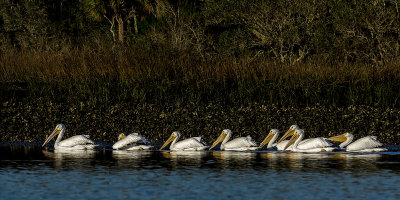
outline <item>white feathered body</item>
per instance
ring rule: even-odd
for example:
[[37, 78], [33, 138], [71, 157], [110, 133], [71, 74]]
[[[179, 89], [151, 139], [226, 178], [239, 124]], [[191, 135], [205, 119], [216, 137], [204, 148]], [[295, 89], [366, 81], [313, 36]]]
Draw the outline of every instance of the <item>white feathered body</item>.
[[54, 149], [62, 149], [81, 150], [89, 150], [94, 149], [99, 146], [95, 144], [95, 142], [90, 139], [89, 135], [77, 135], [69, 138], [65, 139], [61, 141], [61, 137], [55, 142]]
[[[332, 146], [332, 143], [331, 143], [324, 138], [320, 137], [318, 138], [311, 138], [303, 140], [299, 143], [298, 148], [299, 149], [305, 150], [306, 149], [319, 148], [323, 148]], [[274, 144], [277, 149], [278, 150], [282, 151], [286, 145], [289, 141], [290, 140], [284, 140], [278, 144]], [[286, 150], [292, 150], [293, 146], [294, 145], [290, 145]]]
[[303, 149], [298, 149], [294, 151], [297, 152], [307, 152], [305, 153], [310, 152], [310, 153], [317, 152], [331, 152], [336, 150], [338, 148], [332, 147], [325, 147], [323, 148], [319, 148]]
[[376, 136], [367, 136], [362, 138], [361, 138], [351, 143], [346, 147], [346, 151], [353, 152], [374, 152], [387, 151], [387, 149], [383, 148], [377, 148], [382, 146], [382, 143], [378, 141]]
[[299, 149], [303, 150], [308, 149], [323, 148], [332, 146], [333, 144], [322, 137], [317, 137], [319, 138], [312, 138], [301, 141], [297, 147]]
[[297, 129], [295, 133], [298, 137], [294, 143], [295, 144], [291, 145], [291, 149], [286, 149], [288, 150], [296, 152], [320, 152], [324, 151], [329, 152], [336, 150], [336, 148], [335, 147], [331, 147], [333, 143], [331, 143], [324, 138], [323, 137], [313, 138], [308, 139], [303, 141], [304, 135], [304, 131], [300, 129]]
[[147, 150], [153, 148], [153, 147], [147, 139], [141, 135], [137, 133], [132, 133], [130, 134], [124, 138], [116, 142], [112, 147], [113, 149], [124, 150]]
[[173, 151], [197, 151], [204, 150], [208, 148], [207, 144], [203, 141], [202, 142], [201, 137], [193, 137], [181, 141], [175, 142], [173, 142], [170, 146], [170, 150]]
[[257, 150], [258, 148], [256, 142], [250, 137], [252, 136], [248, 136], [246, 137], [242, 137], [236, 138], [223, 144], [221, 144], [221, 150], [229, 150], [240, 151], [253, 150]]

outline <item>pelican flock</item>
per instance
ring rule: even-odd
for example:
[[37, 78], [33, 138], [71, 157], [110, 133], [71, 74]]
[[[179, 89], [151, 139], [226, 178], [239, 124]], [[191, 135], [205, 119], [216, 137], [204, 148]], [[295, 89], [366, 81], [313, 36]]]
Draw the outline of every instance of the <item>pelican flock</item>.
[[[174, 131], [164, 143], [159, 150], [165, 149], [169, 146], [169, 151], [193, 151], [216, 150], [219, 143], [220, 145], [218, 150], [229, 151], [259, 151], [263, 150], [272, 151], [314, 152], [328, 152], [335, 151], [358, 152], [377, 152], [388, 151], [381, 142], [378, 141], [376, 136], [367, 136], [359, 139], [353, 142], [354, 135], [348, 132], [337, 136], [327, 138], [321, 137], [305, 139], [305, 132], [297, 125], [292, 125], [278, 141], [280, 131], [277, 129], [271, 129], [266, 137], [258, 146], [251, 136], [234, 138], [231, 141], [232, 133], [231, 129], [224, 129], [216, 140], [212, 143], [211, 147], [199, 137], [193, 137], [178, 141], [181, 137], [180, 131]], [[64, 150], [68, 151], [77, 150], [93, 150], [99, 147], [88, 135], [78, 135], [62, 140], [66, 128], [64, 124], [57, 124], [54, 130], [46, 139], [42, 146], [43, 147], [50, 142], [57, 135], [54, 145], [54, 150]], [[158, 145], [152, 143], [143, 136], [137, 133], [133, 133], [126, 135], [122, 133], [118, 137], [118, 141], [111, 146], [113, 150], [127, 151], [152, 150]], [[333, 143], [341, 143], [335, 146]], [[290, 140], [285, 140], [290, 137]]]

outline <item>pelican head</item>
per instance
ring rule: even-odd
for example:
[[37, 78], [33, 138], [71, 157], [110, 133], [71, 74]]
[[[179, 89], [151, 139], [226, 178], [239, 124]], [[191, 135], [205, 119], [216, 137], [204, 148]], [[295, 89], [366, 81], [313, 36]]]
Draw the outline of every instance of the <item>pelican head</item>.
[[296, 130], [300, 129], [298, 125], [291, 125], [290, 127], [282, 137], [277, 143], [280, 143], [281, 142], [290, 136], [292, 136], [294, 134], [295, 130]]
[[57, 135], [59, 135], [59, 134], [64, 132], [65, 130], [65, 125], [63, 124], [57, 124], [55, 128], [48, 138], [45, 141], [42, 146], [43, 147], [52, 139]]
[[329, 141], [334, 142], [339, 142], [341, 143], [346, 141], [350, 135], [352, 136], [352, 134], [351, 134], [347, 132], [346, 133], [339, 135], [328, 138]]
[[346, 132], [346, 133], [339, 135], [328, 138], [329, 141], [334, 142], [339, 142], [342, 143], [338, 146], [341, 148], [345, 148], [344, 147], [351, 143], [354, 137], [353, 134]]
[[264, 146], [270, 142], [273, 138], [278, 136], [279, 134], [279, 130], [277, 129], [271, 129], [269, 133], [266, 137], [260, 144], [259, 149], [263, 148], [263, 146]]
[[229, 134], [229, 137], [232, 133], [233, 132], [229, 129], [224, 129], [220, 135], [217, 139], [212, 145], [209, 149], [209, 150], [213, 149], [216, 145], [224, 141], [225, 139]]
[[120, 133], [122, 134], [119, 134], [118, 139], [118, 141], [123, 139], [127, 137], [126, 136], [124, 133]]
[[291, 145], [297, 141], [300, 136], [304, 134], [304, 131], [301, 129], [297, 129], [293, 131], [295, 133], [293, 133], [291, 138], [284, 148], [283, 151], [284, 151]]
[[160, 149], [161, 150], [166, 147], [166, 146], [177, 138], [179, 138], [181, 135], [179, 131], [174, 131], [171, 135], [163, 145]]

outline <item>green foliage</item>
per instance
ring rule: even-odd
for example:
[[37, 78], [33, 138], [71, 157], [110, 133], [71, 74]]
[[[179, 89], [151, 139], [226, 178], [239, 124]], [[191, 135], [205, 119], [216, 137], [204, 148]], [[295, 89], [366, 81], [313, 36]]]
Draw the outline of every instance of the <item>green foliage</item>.
[[10, 48], [21, 48], [34, 47], [38, 48], [46, 46], [47, 41], [45, 41], [51, 37], [48, 36], [49, 26], [48, 28], [49, 22], [43, 4], [39, 1], [23, 1], [19, 3], [12, 1], [2, 1], [0, 4], [0, 33], [1, 31], [0, 40], [0, 52], [5, 51]]
[[1, 34], [2, 49], [17, 47], [28, 48], [46, 47], [58, 50], [67, 41], [72, 41], [76, 45], [87, 45], [94, 42], [116, 42], [118, 37], [119, 42], [134, 44], [142, 36], [155, 46], [170, 46], [181, 51], [191, 51], [200, 55], [204, 59], [227, 59], [245, 54], [255, 54], [278, 60], [283, 63], [293, 64], [306, 61], [323, 59], [330, 62], [348, 62], [381, 65], [399, 57], [400, 53], [400, 21], [399, 4], [398, 0], [350, 1], [331, 0], [327, 1], [303, 1], [299, 0], [281, 1], [270, 0], [266, 1], [232, 1], [228, 0], [216, 1], [188, 1], [140, 0], [130, 1], [116, 0], [98, 1], [92, 0], [76, 1], [46, 1], [38, 0], [32, 1], [23, 0], [19, 1], [3, 1], [1, 8]]

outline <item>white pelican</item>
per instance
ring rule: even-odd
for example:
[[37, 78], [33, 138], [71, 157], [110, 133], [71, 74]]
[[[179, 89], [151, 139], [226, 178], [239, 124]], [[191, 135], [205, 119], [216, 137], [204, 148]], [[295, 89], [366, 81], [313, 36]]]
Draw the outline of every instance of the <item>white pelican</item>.
[[339, 144], [340, 150], [351, 152], [377, 152], [388, 151], [388, 149], [384, 148], [382, 148], [382, 143], [378, 141], [376, 136], [368, 136], [361, 138], [357, 140], [352, 143], [354, 137], [353, 134], [347, 132], [343, 134], [336, 136], [328, 138], [329, 141], [336, 142], [341, 142], [340, 146]]
[[57, 124], [56, 128], [54, 130], [50, 136], [46, 139], [42, 146], [43, 147], [52, 139], [57, 135], [59, 135], [58, 136], [55, 142], [54, 147], [55, 150], [90, 150], [94, 149], [99, 146], [95, 144], [95, 142], [90, 139], [88, 135], [76, 135], [61, 141], [65, 131], [65, 125], [63, 124]]
[[221, 145], [220, 149], [223, 150], [243, 151], [256, 150], [258, 149], [256, 142], [250, 137], [252, 136], [242, 137], [236, 138], [228, 142], [232, 135], [232, 131], [229, 129], [224, 129], [220, 135], [217, 139], [212, 145], [209, 149], [210, 150], [214, 148], [217, 144], [221, 143]]
[[[297, 147], [299, 149], [304, 149], [323, 148], [332, 146], [332, 142], [331, 144], [327, 139], [322, 137], [317, 137], [319, 138], [311, 138], [300, 141], [300, 142]], [[292, 125], [289, 129], [282, 137], [278, 142], [279, 146], [282, 141], [283, 145], [284, 143], [286, 148], [281, 150], [291, 150], [293, 147], [290, 146], [286, 147], [287, 142], [283, 141], [285, 139], [289, 137], [290, 136], [294, 135], [295, 131], [300, 129], [298, 125]]]
[[177, 142], [181, 135], [179, 131], [174, 131], [168, 139], [163, 145], [160, 149], [161, 150], [166, 147], [169, 143], [171, 143], [170, 148], [171, 151], [195, 151], [204, 150], [208, 148], [208, 147], [205, 142], [201, 140], [201, 137], [194, 137], [190, 138]]
[[331, 147], [316, 147], [310, 146], [309, 148], [303, 149], [299, 149], [298, 146], [304, 137], [304, 131], [301, 129], [296, 129], [293, 135], [287, 144], [284, 149], [285, 150], [291, 145], [293, 144], [291, 151], [296, 152], [323, 152], [332, 151], [336, 149], [337, 148]]
[[154, 148], [146, 138], [142, 136], [137, 133], [132, 133], [127, 136], [126, 137], [124, 133], [122, 133], [118, 136], [118, 140], [112, 147], [113, 149], [122, 150], [148, 150]]
[[280, 144], [278, 145], [283, 147], [280, 149], [276, 146], [279, 144], [275, 143], [274, 143], [277, 139], [279, 136], [279, 130], [277, 129], [271, 129], [269, 133], [265, 138], [260, 144], [258, 148], [258, 149], [262, 149], [265, 145], [267, 145], [266, 149], [275, 149], [282, 150], [286, 144], [288, 142], [286, 141], [284, 145], [281, 145], [285, 142], [278, 143]]

